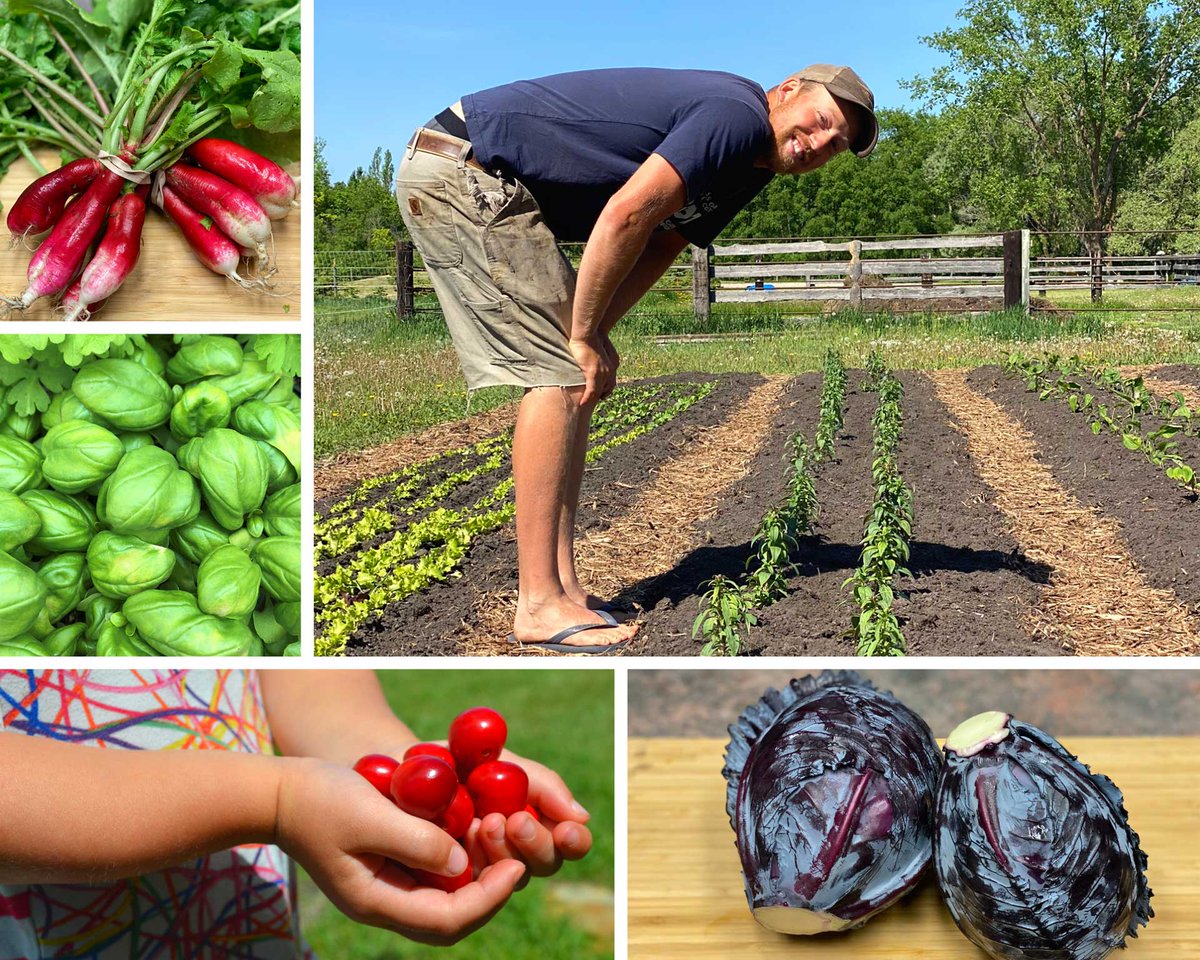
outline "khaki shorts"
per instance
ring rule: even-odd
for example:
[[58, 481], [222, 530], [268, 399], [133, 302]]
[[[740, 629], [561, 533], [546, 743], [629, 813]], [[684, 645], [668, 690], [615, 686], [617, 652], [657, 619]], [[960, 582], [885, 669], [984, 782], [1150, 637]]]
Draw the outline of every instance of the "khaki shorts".
[[583, 385], [584, 378], [568, 347], [576, 275], [545, 223], [533, 197], [518, 181], [498, 178], [460, 160], [420, 151], [410, 145], [397, 173], [397, 197], [401, 215], [422, 258], [442, 309], [470, 391], [495, 384], [530, 387]]

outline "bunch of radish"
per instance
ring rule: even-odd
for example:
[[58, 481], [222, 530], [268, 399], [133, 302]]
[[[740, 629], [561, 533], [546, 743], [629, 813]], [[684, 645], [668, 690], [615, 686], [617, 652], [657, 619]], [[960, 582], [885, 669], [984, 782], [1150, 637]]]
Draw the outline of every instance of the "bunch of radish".
[[[124, 283], [139, 259], [147, 195], [175, 222], [202, 265], [250, 290], [270, 288], [272, 220], [283, 220], [297, 203], [296, 181], [277, 164], [236, 143], [205, 137], [188, 146], [184, 157], [155, 174], [153, 187], [133, 170], [128, 178], [115, 170], [123, 165], [89, 158], [73, 161], [29, 184], [9, 211], [6, 225], [15, 238], [31, 239], [47, 233], [31, 259], [27, 275], [29, 286], [20, 297], [1, 301], [12, 310], [24, 310], [39, 299], [56, 296], [67, 321], [86, 320]], [[250, 258], [253, 270], [247, 278], [238, 273], [242, 257]], [[126, 167], [135, 157], [127, 153], [118, 158]]]
[[[496, 812], [506, 817], [523, 810], [539, 820], [536, 810], [528, 802], [528, 776], [520, 765], [499, 759], [508, 732], [503, 716], [488, 707], [475, 707], [459, 715], [450, 723], [448, 748], [436, 743], [416, 743], [405, 751], [402, 762], [378, 753], [360, 758], [353, 768], [381, 793], [408, 814], [435, 824], [457, 841], [465, 837], [474, 820]], [[471, 882], [474, 869], [469, 866], [458, 877], [446, 877], [413, 868], [406, 867], [418, 883], [451, 892]]]

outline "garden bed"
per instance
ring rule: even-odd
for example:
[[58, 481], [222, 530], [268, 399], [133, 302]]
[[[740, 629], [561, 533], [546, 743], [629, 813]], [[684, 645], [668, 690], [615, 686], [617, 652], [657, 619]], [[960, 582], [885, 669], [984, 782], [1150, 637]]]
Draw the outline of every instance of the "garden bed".
[[[764, 380], [756, 375], [694, 375], [628, 384], [642, 397], [655, 384], [675, 384], [673, 398], [703, 383], [712, 391], [649, 430], [605, 451], [587, 469], [579, 515], [581, 543], [620, 539], [620, 561], [589, 572], [619, 604], [637, 606], [645, 625], [623, 655], [697, 655], [703, 642], [691, 636], [706, 582], [716, 575], [742, 580], [760, 519], [788, 496], [785, 451], [796, 432], [812, 440], [818, 419], [823, 377], [809, 373], [778, 384], [778, 407], [759, 406], [744, 464], [710, 508], [694, 503], [685, 483], [673, 488], [670, 468], [712, 441], [715, 429], [736, 424]], [[1086, 550], [1028, 553], [1029, 525], [1013, 521], [1046, 504], [1007, 495], [1005, 446], [994, 447], [991, 470], [981, 472], [969, 431], [949, 407], [946, 392], [944, 375], [902, 373], [903, 432], [895, 462], [914, 500], [908, 576], [896, 576], [894, 611], [911, 655], [1056, 655], [1073, 652], [1071, 624], [1052, 588], [1062, 588], [1059, 564], [1089, 566]], [[1019, 380], [994, 367], [954, 375], [961, 387], [995, 403], [1028, 431], [1025, 467], [1050, 470], [1044, 483], [1055, 483], [1113, 527], [1147, 585], [1165, 592], [1159, 602], [1183, 602], [1181, 637], [1194, 635], [1194, 613], [1200, 606], [1200, 544], [1192, 534], [1200, 517], [1196, 499], [1108, 430], [1095, 436], [1087, 419], [1053, 398], [1043, 402]], [[812, 532], [799, 538], [784, 597], [755, 611], [759, 623], [745, 632], [742, 654], [765, 656], [854, 655], [852, 618], [859, 608], [845, 582], [859, 565], [865, 515], [872, 505], [872, 420], [879, 398], [862, 371], [850, 371], [834, 456], [813, 473], [820, 513]], [[516, 544], [508, 521], [475, 535], [449, 576], [374, 609], [355, 624], [344, 651], [352, 655], [445, 655], [504, 652], [516, 591]], [[506, 459], [422, 509], [467, 511], [512, 474]], [[649, 496], [682, 524], [658, 545], [653, 534], [633, 542], [622, 539]], [[388, 528], [341, 554], [320, 557], [318, 573], [325, 578], [360, 551], [376, 549], [393, 535]], [[491, 448], [428, 469], [424, 483], [434, 485], [496, 453]], [[1069, 585], [1075, 614], [1087, 615], [1089, 590], [1109, 590], [1076, 575]], [[376, 484], [358, 495], [358, 507], [389, 502], [388, 484]], [[1157, 372], [1178, 382], [1200, 382], [1198, 368], [1175, 365]], [[1104, 615], [1114, 652], [1121, 651], [1123, 623]], [[1146, 641], [1130, 624], [1129, 653]], [[332, 497], [318, 504], [319, 525], [334, 505]], [[661, 399], [641, 411], [644, 418], [669, 402]], [[511, 491], [495, 502], [511, 505]], [[1026, 468], [1013, 461], [1013, 478]]]
[[[452, 639], [464, 622], [470, 622], [483, 597], [495, 592], [516, 591], [517, 553], [512, 527], [508, 524], [476, 539], [451, 579], [435, 582], [400, 602], [389, 604], [358, 627], [345, 652], [352, 655], [450, 655], [462, 653]], [[755, 375], [713, 376], [659, 378], [639, 384], [714, 384], [713, 391], [683, 414], [631, 441], [605, 452], [585, 473], [578, 520], [578, 530], [583, 534], [624, 511], [652, 471], [702, 428], [725, 420], [740, 398], [763, 379]], [[469, 507], [482, 489], [475, 481], [440, 501], [442, 507], [453, 510]], [[328, 559], [318, 569], [318, 574], [328, 573], [338, 561]], [[511, 476], [511, 462], [506, 460], [501, 470]], [[318, 505], [328, 510], [329, 502]]]
[[999, 368], [988, 367], [975, 370], [967, 380], [974, 388], [997, 401], [1026, 427], [1037, 443], [1040, 459], [1050, 468], [1057, 480], [1083, 503], [1119, 521], [1123, 540], [1151, 585], [1170, 590], [1195, 609], [1200, 609], [1200, 541], [1196, 534], [1200, 520], [1200, 508], [1195, 499], [1137, 452], [1125, 449], [1119, 436], [1109, 431], [1094, 435], [1085, 416], [1074, 415], [1062, 404], [1050, 399], [1042, 401], [1022, 381], [1005, 376]]

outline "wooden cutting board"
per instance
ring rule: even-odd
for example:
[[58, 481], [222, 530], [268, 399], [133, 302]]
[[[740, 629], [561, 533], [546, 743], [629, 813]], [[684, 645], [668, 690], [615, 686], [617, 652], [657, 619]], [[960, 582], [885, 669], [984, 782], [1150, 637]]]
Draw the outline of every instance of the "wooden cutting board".
[[[283, 320], [300, 321], [300, 209], [293, 211], [285, 220], [272, 222], [275, 256], [279, 269], [274, 278], [277, 296], [251, 293], [200, 265], [177, 229], [157, 208], [147, 211], [141, 257], [132, 275], [96, 316], [95, 321]], [[0, 296], [17, 297], [28, 287], [27, 273], [31, 252], [20, 245], [10, 249], [8, 229], [0, 218]], [[0, 183], [0, 202], [5, 218], [12, 203], [37, 175], [32, 165], [23, 159], [14, 163]], [[52, 302], [46, 299], [8, 320], [56, 320]], [[48, 170], [59, 166], [58, 155], [50, 151], [37, 154]], [[296, 176], [299, 167], [288, 168]]]
[[[629, 957], [633, 960], [752, 960], [778, 957], [793, 960], [988, 960], [986, 955], [962, 936], [948, 914], [930, 877], [910, 896], [854, 932], [816, 937], [789, 937], [768, 931], [754, 921], [747, 906], [733, 834], [724, 810], [725, 784], [721, 772], [725, 740], [673, 739], [632, 739], [629, 748]], [[1132, 822], [1149, 857], [1149, 878], [1156, 916], [1115, 960], [1161, 960], [1200, 956], [1200, 807], [1194, 799], [1200, 779], [1200, 740], [1183, 738], [1074, 738], [1064, 745], [1096, 771], [1110, 776], [1123, 790]]]

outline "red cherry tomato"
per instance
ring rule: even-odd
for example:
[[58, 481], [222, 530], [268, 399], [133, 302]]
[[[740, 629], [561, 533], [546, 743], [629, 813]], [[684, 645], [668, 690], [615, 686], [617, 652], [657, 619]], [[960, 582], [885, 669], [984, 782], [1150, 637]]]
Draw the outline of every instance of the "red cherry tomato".
[[461, 713], [452, 722], [449, 729], [449, 747], [457, 763], [460, 774], [465, 775], [482, 763], [497, 760], [504, 746], [507, 734], [507, 727], [502, 715], [487, 707], [475, 707]]
[[461, 874], [455, 877], [448, 877], [415, 868], [407, 868], [417, 883], [423, 886], [432, 887], [450, 893], [467, 885], [473, 880], [473, 870], [469, 865]]
[[399, 765], [397, 761], [390, 757], [384, 755], [372, 754], [360, 758], [355, 764], [353, 769], [367, 780], [386, 798], [392, 799], [390, 786], [393, 774]]
[[397, 767], [391, 779], [390, 790], [393, 800], [404, 812], [428, 821], [436, 821], [447, 809], [455, 798], [458, 782], [454, 769], [443, 761], [434, 757], [419, 755], [406, 760]]
[[465, 835], [475, 816], [474, 805], [470, 795], [466, 787], [460, 784], [453, 800], [447, 809], [435, 822], [440, 827], [454, 839], [459, 840]]
[[528, 813], [535, 821], [540, 822], [540, 816], [536, 809], [531, 805], [526, 805], [524, 812]]
[[490, 813], [497, 812], [507, 816], [525, 809], [528, 801], [528, 777], [525, 771], [516, 764], [504, 761], [490, 761], [475, 768], [468, 777], [467, 788], [475, 804], [475, 814], [481, 818]]
[[454, 769], [456, 762], [449, 749], [436, 743], [423, 742], [412, 745], [406, 750], [403, 756], [404, 760], [420, 755], [432, 756], [442, 760]]

